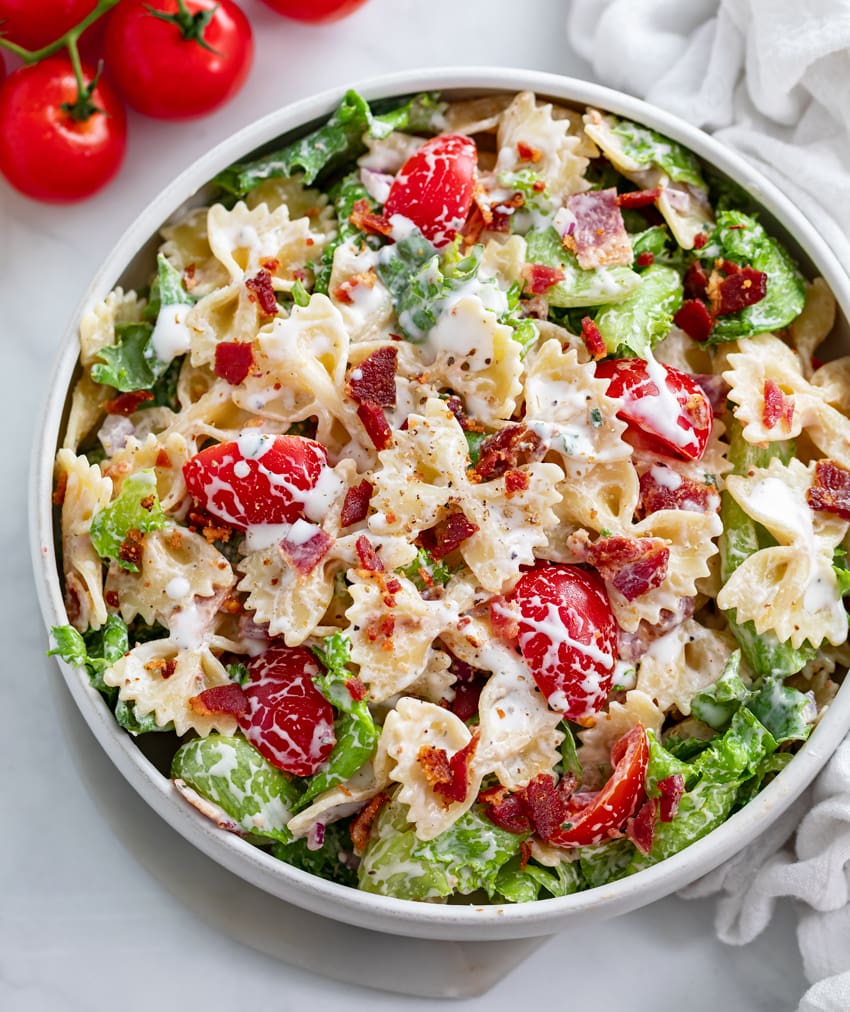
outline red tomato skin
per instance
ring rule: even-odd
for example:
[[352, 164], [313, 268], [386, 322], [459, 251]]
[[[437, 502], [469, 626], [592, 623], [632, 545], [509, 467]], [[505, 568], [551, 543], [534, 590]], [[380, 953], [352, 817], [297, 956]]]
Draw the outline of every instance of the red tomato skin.
[[[610, 691], [617, 657], [618, 630], [602, 579], [597, 573], [571, 565], [549, 565], [532, 570], [522, 575], [508, 598], [519, 612], [518, 641], [520, 651], [540, 689], [553, 709], [576, 721], [586, 721], [602, 707]], [[562, 626], [564, 635], [557, 644], [552, 639]]]
[[668, 399], [660, 400], [648, 419], [640, 409], [640, 402], [658, 397], [659, 388], [650, 375], [648, 365], [642, 358], [601, 361], [596, 367], [596, 376], [610, 381], [607, 392], [610, 397], [623, 397], [623, 405], [617, 416], [628, 424], [628, 439], [639, 449], [687, 460], [699, 460], [704, 454], [712, 428], [713, 412], [708, 397], [693, 377], [671, 366], [661, 366], [667, 374], [665, 384], [669, 393], [678, 402], [679, 414], [674, 434], [656, 431], [672, 416]]
[[645, 796], [645, 779], [649, 756], [649, 750], [646, 733], [642, 725], [637, 724], [612, 747], [611, 757], [614, 769], [610, 778], [599, 793], [590, 797], [587, 805], [570, 817], [572, 824], [571, 828], [559, 830], [547, 840], [555, 846], [572, 847], [594, 845], [610, 839], [637, 810]]
[[31, 50], [39, 49], [53, 42], [81, 21], [95, 8], [97, 0], [0, 0], [0, 19], [4, 35], [11, 41]]
[[[0, 89], [0, 171], [13, 186], [26, 196], [49, 202], [64, 203], [84, 199], [106, 185], [120, 169], [126, 147], [126, 118], [122, 102], [108, 81], [101, 79], [92, 96], [93, 104], [104, 112], [94, 112], [86, 121], [76, 122], [61, 107], [64, 102], [74, 102], [77, 96], [77, 85], [70, 62], [66, 57], [56, 55], [34, 65], [20, 68], [8, 77]], [[83, 74], [87, 82], [93, 80], [94, 72], [86, 67]]]
[[236, 441], [207, 447], [184, 464], [183, 473], [188, 491], [209, 513], [235, 528], [244, 529], [253, 524], [277, 524], [292, 523], [304, 515], [304, 503], [295, 493], [308, 491], [314, 487], [322, 471], [327, 465], [327, 452], [318, 442], [298, 436], [263, 436], [258, 434], [258, 439], [265, 441], [260, 456], [245, 456]]
[[277, 12], [289, 18], [308, 23], [327, 23], [344, 18], [352, 13], [364, 4], [367, 0], [263, 0], [267, 5]]
[[270, 763], [294, 775], [304, 777], [313, 775], [332, 751], [335, 741], [333, 708], [316, 688], [312, 678], [321, 670], [309, 650], [302, 647], [272, 646], [248, 664], [250, 680], [244, 687], [249, 710], [238, 717], [239, 726], [247, 738]]
[[217, 8], [214, 16], [204, 31], [204, 40], [214, 51], [203, 47], [197, 41], [184, 39], [177, 25], [162, 21], [147, 10], [148, 6], [170, 14], [178, 12], [177, 0], [123, 0], [112, 12], [106, 34], [106, 59], [111, 77], [130, 105], [143, 114], [160, 119], [187, 119], [206, 114], [218, 108], [234, 96], [243, 85], [252, 64], [254, 47], [250, 24], [241, 9], [231, 0], [186, 0], [190, 13]]
[[477, 171], [477, 149], [473, 139], [460, 135], [441, 135], [428, 141], [406, 161], [392, 183], [384, 208], [386, 218], [398, 213], [412, 221], [429, 240], [439, 247], [452, 241], [465, 220], [472, 203]]

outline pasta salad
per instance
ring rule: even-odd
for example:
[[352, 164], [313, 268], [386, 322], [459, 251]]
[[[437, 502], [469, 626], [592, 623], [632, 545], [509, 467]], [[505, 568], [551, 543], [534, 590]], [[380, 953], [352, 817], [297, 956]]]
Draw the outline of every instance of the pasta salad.
[[722, 824], [787, 764], [831, 701], [847, 663], [850, 500], [850, 357], [821, 364], [814, 355], [834, 324], [835, 300], [820, 278], [808, 282], [737, 190], [672, 139], [599, 110], [562, 108], [525, 93], [446, 103], [433, 93], [375, 108], [350, 91], [326, 125], [281, 149], [227, 169], [216, 179], [218, 199], [166, 224], [147, 289], [115, 289], [81, 321], [80, 370], [55, 468], [68, 626], [54, 628], [55, 653], [83, 669], [128, 733], [170, 741], [173, 789], [219, 825], [299, 868], [362, 890], [410, 900], [526, 902], [602, 885], [663, 860]]

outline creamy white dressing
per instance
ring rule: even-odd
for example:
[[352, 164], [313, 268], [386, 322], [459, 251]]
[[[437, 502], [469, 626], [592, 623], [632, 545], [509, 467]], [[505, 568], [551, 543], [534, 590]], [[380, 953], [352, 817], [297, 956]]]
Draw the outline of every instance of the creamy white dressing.
[[173, 600], [179, 600], [185, 597], [190, 591], [190, 583], [185, 577], [178, 575], [169, 580], [165, 588], [165, 592], [167, 597]]
[[176, 304], [172, 305], [163, 305], [160, 309], [150, 341], [150, 346], [158, 360], [164, 363], [171, 363], [176, 357], [190, 352], [192, 340], [192, 331], [186, 323], [186, 317], [192, 308], [191, 304]]

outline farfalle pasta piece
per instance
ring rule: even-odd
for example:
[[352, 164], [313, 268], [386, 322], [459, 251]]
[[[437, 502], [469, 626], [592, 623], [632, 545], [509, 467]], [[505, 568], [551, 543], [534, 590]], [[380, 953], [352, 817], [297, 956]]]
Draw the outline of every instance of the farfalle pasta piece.
[[272, 212], [282, 205], [286, 205], [291, 220], [309, 218], [313, 228], [317, 228], [325, 234], [335, 231], [333, 207], [329, 200], [328, 195], [314, 188], [305, 186], [301, 173], [288, 176], [274, 176], [264, 180], [246, 195], [245, 204], [251, 211], [263, 203]]
[[233, 735], [237, 728], [236, 717], [226, 714], [200, 713], [193, 709], [190, 700], [205, 690], [230, 683], [227, 671], [206, 645], [189, 650], [181, 648], [173, 638], [150, 641], [137, 646], [102, 674], [105, 684], [118, 688], [120, 700], [133, 703], [137, 716], [142, 717], [152, 714], [160, 727], [173, 723], [176, 735], [180, 736], [192, 730], [204, 738], [214, 731], [224, 735]]
[[479, 266], [479, 278], [496, 280], [501, 288], [506, 289], [513, 284], [523, 284], [522, 272], [527, 260], [527, 244], [524, 237], [517, 234], [507, 236], [497, 236], [485, 244]]
[[373, 171], [393, 175], [397, 173], [408, 159], [426, 142], [424, 138], [399, 131], [394, 131], [384, 137], [375, 137], [368, 133], [362, 138], [367, 150], [358, 160], [358, 166]]
[[818, 277], [805, 284], [806, 293], [803, 311], [789, 326], [789, 332], [793, 345], [797, 352], [804, 377], [811, 379], [814, 370], [813, 355], [829, 334], [834, 326], [836, 313], [836, 302], [834, 296], [824, 280]]
[[638, 688], [626, 693], [625, 702], [611, 701], [606, 712], [598, 714], [594, 725], [579, 732], [580, 745], [576, 753], [583, 769], [583, 784], [590, 789], [597, 789], [603, 785], [610, 773], [610, 753], [613, 745], [638, 723], [660, 736], [664, 714], [647, 693]]
[[[556, 486], [562, 497], [561, 502], [552, 506], [559, 519], [559, 524], [551, 534], [544, 557], [568, 561], [572, 554], [566, 549], [564, 539], [574, 530], [579, 527], [600, 532], [624, 533], [629, 530], [639, 498], [639, 476], [630, 460], [582, 466], [575, 464], [571, 467], [570, 476]], [[560, 556], [549, 554], [552, 548], [560, 549]]]
[[65, 580], [65, 602], [69, 619], [78, 630], [84, 631], [88, 628], [99, 629], [107, 619], [107, 611], [103, 593], [102, 563], [91, 542], [89, 534], [94, 515], [108, 505], [112, 496], [112, 481], [102, 475], [98, 466], [90, 463], [84, 456], [76, 456], [70, 449], [60, 449], [56, 462], [57, 498], [61, 498], [61, 524], [63, 569]]
[[83, 366], [88, 367], [94, 362], [102, 349], [115, 344], [115, 324], [138, 322], [141, 318], [145, 303], [132, 291], [125, 292], [120, 286], [109, 293], [104, 300], [98, 303], [84, 313], [80, 325], [80, 359]]
[[173, 266], [183, 273], [184, 284], [189, 292], [197, 298], [201, 298], [216, 289], [227, 285], [229, 277], [227, 269], [215, 256], [210, 247], [207, 228], [208, 206], [191, 209], [160, 230], [164, 241], [159, 251]]
[[833, 566], [833, 554], [848, 532], [848, 522], [828, 513], [810, 510], [805, 495], [811, 484], [814, 464], [807, 466], [795, 458], [786, 466], [775, 458], [768, 468], [752, 469], [747, 476], [732, 475], [727, 478], [727, 490], [747, 515], [767, 529], [778, 544], [755, 552], [743, 561], [732, 574], [717, 596], [717, 604], [722, 610], [735, 609], [737, 622], [753, 621], [757, 632], [773, 631], [781, 642], [789, 641], [795, 649], [807, 641], [818, 647], [824, 639], [835, 645], [847, 640], [847, 618]]
[[111, 389], [92, 380], [88, 374], [83, 374], [74, 387], [62, 446], [76, 453], [80, 444], [92, 430], [102, 416], [107, 402], [111, 395]]
[[405, 691], [407, 695], [419, 698], [437, 704], [450, 697], [451, 688], [456, 680], [456, 676], [450, 669], [451, 660], [448, 654], [441, 650], [434, 649], [431, 653], [425, 670], [406, 687]]
[[192, 455], [186, 440], [181, 434], [173, 432], [163, 438], [151, 433], [142, 441], [130, 435], [122, 449], [115, 452], [103, 466], [103, 473], [112, 478], [115, 496], [120, 494], [125, 478], [142, 469], [153, 469], [156, 477], [158, 497], [164, 510], [171, 515], [179, 515], [186, 504], [187, 494], [182, 469]]
[[351, 343], [376, 340], [382, 337], [388, 338], [394, 324], [394, 307], [389, 291], [376, 273], [378, 258], [376, 253], [368, 248], [358, 249], [353, 241], [340, 244], [335, 250], [328, 290], [341, 317], [343, 325]]
[[511, 96], [506, 94], [488, 96], [451, 103], [445, 113], [446, 131], [452, 133], [472, 134], [495, 131], [503, 114], [512, 101]]
[[185, 323], [191, 337], [190, 360], [193, 366], [214, 366], [217, 346], [221, 343], [249, 343], [254, 341], [264, 319], [256, 298], [250, 290], [240, 281], [213, 290], [200, 299], [187, 313]]
[[850, 415], [850, 356], [844, 356], [826, 363], [813, 372], [811, 376], [811, 385], [816, 387], [825, 401], [833, 406], [844, 415]]

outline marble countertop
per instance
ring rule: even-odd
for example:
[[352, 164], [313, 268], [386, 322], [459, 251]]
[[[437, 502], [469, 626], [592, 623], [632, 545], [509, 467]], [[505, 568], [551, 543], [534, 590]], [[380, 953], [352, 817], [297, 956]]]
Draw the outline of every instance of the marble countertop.
[[487, 996], [461, 1000], [463, 1009], [514, 1010], [528, 995], [595, 1009], [714, 1011], [718, 1007], [776, 1012], [793, 1009], [805, 987], [791, 908], [782, 909], [766, 935], [744, 949], [725, 948], [712, 935], [713, 903], [672, 898], [611, 922], [575, 928], [546, 941], [463, 948], [363, 934], [313, 918], [256, 892], [193, 851], [129, 791], [76, 714], [53, 662], [45, 657], [46, 638], [37, 606], [27, 547], [26, 475], [34, 432], [56, 345], [96, 268], [135, 216], [179, 170], [243, 124], [289, 101], [382, 72], [440, 65], [513, 65], [586, 77], [589, 68], [568, 48], [564, 28], [566, 5], [548, 0], [371, 0], [357, 15], [335, 25], [312, 29], [279, 18], [257, 0], [244, 0], [257, 40], [257, 62], [246, 89], [218, 115], [187, 124], [166, 124], [131, 116], [128, 158], [118, 180], [88, 203], [59, 209], [30, 202], [0, 183], [0, 344], [9, 385], [0, 401], [5, 442], [2, 608], [5, 651], [0, 697], [5, 718], [0, 750], [0, 1007], [6, 1012], [134, 1012], [217, 1006], [366, 1010], [431, 1008], [436, 1000], [382, 993], [349, 983], [366, 979], [378, 984], [384, 967], [396, 966], [395, 983], [409, 972], [411, 989], [428, 990], [427, 980], [446, 979], [445, 990], [467, 991], [519, 963]]

